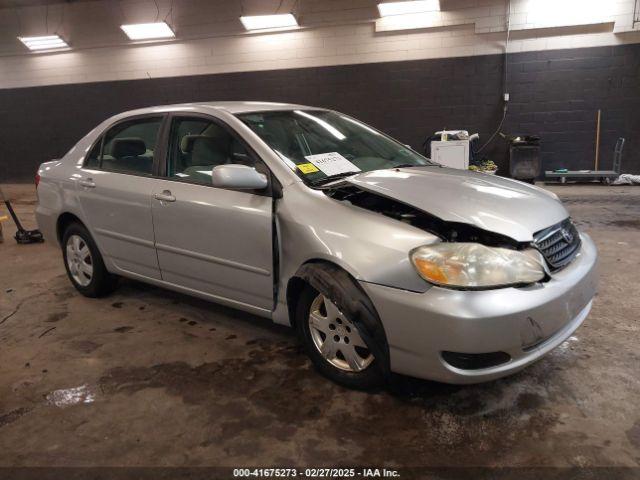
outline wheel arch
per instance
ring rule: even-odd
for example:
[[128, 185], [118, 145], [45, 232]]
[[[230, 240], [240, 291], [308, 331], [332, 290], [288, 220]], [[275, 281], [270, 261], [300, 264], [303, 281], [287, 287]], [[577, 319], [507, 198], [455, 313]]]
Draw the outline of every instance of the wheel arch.
[[355, 277], [348, 269], [334, 261], [322, 258], [312, 258], [304, 262], [298, 269], [294, 275], [289, 278], [286, 289], [286, 300], [290, 323], [292, 327], [295, 327], [295, 311], [300, 294], [304, 288], [308, 285], [312, 286], [310, 280], [310, 270], [312, 266], [325, 266], [328, 268], [334, 268], [343, 271], [356, 281]]
[[61, 246], [62, 244], [63, 236], [66, 229], [71, 223], [78, 223], [86, 228], [86, 226], [79, 217], [74, 214], [70, 212], [63, 212], [58, 218], [56, 222], [56, 236], [58, 241]]
[[[325, 259], [311, 259], [302, 264], [294, 275], [288, 280], [286, 293], [287, 305], [291, 326], [296, 328], [296, 311], [301, 292], [308, 285], [316, 289], [339, 291], [341, 289], [333, 287], [335, 283], [351, 283], [353, 287], [347, 286], [346, 292], [350, 287], [353, 294], [350, 298], [342, 298], [344, 305], [337, 304], [341, 308], [348, 306], [351, 311], [356, 312], [355, 318], [351, 319], [357, 326], [361, 335], [369, 347], [380, 360], [383, 375], [387, 376], [390, 372], [390, 366], [389, 349], [384, 326], [371, 299], [361, 287], [356, 279], [348, 270], [336, 263]], [[362, 296], [360, 301], [357, 300], [358, 292]], [[357, 289], [357, 293], [353, 288]]]

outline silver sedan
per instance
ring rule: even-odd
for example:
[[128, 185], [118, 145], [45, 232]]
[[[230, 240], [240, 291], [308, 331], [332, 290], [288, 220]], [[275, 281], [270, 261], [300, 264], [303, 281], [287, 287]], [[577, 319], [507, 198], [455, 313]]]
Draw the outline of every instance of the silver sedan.
[[367, 388], [381, 384], [391, 372], [451, 383], [470, 383], [494, 379], [522, 369], [558, 346], [577, 329], [589, 313], [596, 288], [596, 250], [590, 237], [576, 229], [557, 196], [537, 187], [485, 174], [444, 168], [362, 122], [338, 112], [298, 105], [254, 102], [219, 102], [152, 107], [115, 115], [92, 130], [61, 159], [42, 164], [38, 173], [38, 223], [46, 238], [60, 244], [69, 278], [78, 291], [89, 297], [105, 296], [115, 288], [118, 277], [127, 277], [231, 306], [295, 328], [313, 363], [324, 375], [348, 387]]

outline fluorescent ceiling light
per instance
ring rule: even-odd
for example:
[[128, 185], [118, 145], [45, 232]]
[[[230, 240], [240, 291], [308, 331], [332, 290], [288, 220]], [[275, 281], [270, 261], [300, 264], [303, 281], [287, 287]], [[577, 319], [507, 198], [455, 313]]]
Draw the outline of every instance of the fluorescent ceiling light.
[[57, 35], [49, 35], [47, 36], [23, 37], [17, 37], [23, 44], [33, 51], [68, 49], [69, 45], [60, 37]]
[[440, 0], [412, 0], [414, 1], [391, 2], [378, 4], [378, 9], [381, 16], [387, 16], [408, 14], [440, 11]]
[[125, 25], [121, 25], [121, 28], [131, 40], [139, 40], [154, 39], [171, 38], [175, 37], [175, 35], [171, 28], [164, 22], [156, 22], [154, 23], [131, 24]]
[[290, 13], [286, 14], [269, 15], [249, 16], [241, 16], [240, 19], [246, 29], [252, 30], [278, 28], [297, 27], [298, 25], [297, 21], [293, 14]]

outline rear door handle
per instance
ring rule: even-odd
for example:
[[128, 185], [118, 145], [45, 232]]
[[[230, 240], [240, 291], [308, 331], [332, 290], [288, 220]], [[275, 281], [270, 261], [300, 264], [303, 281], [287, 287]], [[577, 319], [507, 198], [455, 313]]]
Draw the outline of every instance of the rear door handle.
[[158, 193], [154, 194], [154, 198], [157, 200], [164, 202], [174, 202], [176, 201], [176, 197], [172, 195], [172, 194], [169, 190], [165, 190], [161, 193]]
[[79, 180], [79, 184], [84, 187], [89, 188], [94, 188], [97, 186], [96, 185], [92, 178], [89, 178], [85, 179]]

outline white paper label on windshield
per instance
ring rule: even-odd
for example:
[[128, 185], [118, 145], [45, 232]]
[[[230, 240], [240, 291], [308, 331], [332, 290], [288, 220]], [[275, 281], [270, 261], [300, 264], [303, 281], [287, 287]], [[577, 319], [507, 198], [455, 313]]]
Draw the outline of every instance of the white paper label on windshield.
[[331, 152], [327, 153], [305, 156], [306, 159], [313, 164], [326, 175], [329, 176], [350, 172], [361, 172], [359, 168], [337, 152]]

